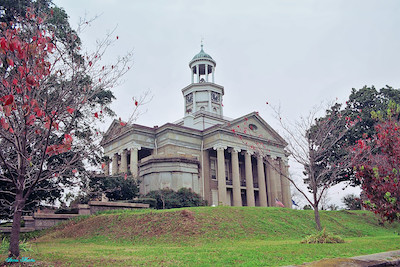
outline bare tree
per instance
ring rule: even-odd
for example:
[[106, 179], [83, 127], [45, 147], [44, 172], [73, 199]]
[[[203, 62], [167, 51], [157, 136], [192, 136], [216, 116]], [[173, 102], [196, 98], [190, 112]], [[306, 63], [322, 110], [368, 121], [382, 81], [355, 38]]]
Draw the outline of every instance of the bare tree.
[[[307, 117], [302, 117], [299, 121], [292, 124], [284, 122], [281, 118], [281, 114], [279, 110], [275, 109], [278, 118], [288, 144], [287, 150], [296, 162], [304, 167], [305, 182], [312, 197], [310, 198], [305, 191], [296, 184], [291, 177], [286, 177], [293, 185], [305, 198], [314, 209], [314, 215], [317, 229], [322, 230], [321, 225], [319, 211], [319, 206], [328, 189], [333, 185], [337, 183], [337, 179], [346, 169], [351, 168], [352, 164], [347, 152], [338, 157], [337, 153], [340, 142], [349, 129], [355, 125], [356, 121], [351, 121], [349, 117], [343, 117], [339, 104], [334, 104], [331, 108], [326, 111], [326, 116], [322, 119], [317, 119], [320, 108], [316, 108], [309, 113]], [[343, 152], [347, 151], [347, 148], [342, 147]]]
[[[274, 169], [289, 181], [314, 209], [314, 215], [317, 230], [322, 230], [321, 226], [319, 210], [319, 206], [328, 189], [333, 185], [337, 183], [337, 179], [344, 171], [352, 166], [350, 157], [347, 152], [337, 156], [338, 151], [347, 151], [345, 147], [340, 148], [340, 141], [351, 127], [355, 125], [356, 121], [351, 121], [349, 117], [343, 117], [339, 104], [334, 104], [326, 111], [326, 115], [322, 120], [317, 115], [321, 108], [314, 108], [308, 115], [293, 123], [287, 122], [282, 119], [282, 115], [279, 109], [272, 107], [281, 127], [284, 139], [288, 142], [286, 149], [294, 161], [302, 166], [304, 170], [304, 181], [307, 185], [307, 189], [303, 189], [291, 176], [277, 168], [268, 155], [265, 147], [262, 143], [247, 144], [254, 152], [263, 156], [264, 160], [269, 167]], [[312, 194], [310, 198], [307, 191]]]

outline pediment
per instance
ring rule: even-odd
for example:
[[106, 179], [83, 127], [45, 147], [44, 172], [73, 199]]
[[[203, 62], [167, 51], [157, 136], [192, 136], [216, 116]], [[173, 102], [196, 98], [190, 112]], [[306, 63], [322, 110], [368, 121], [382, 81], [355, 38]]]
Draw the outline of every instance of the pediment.
[[233, 132], [236, 134], [245, 136], [249, 138], [258, 138], [266, 140], [273, 143], [278, 144], [286, 148], [287, 143], [272, 127], [255, 112], [254, 112], [247, 115], [243, 116], [223, 125], [223, 128]]
[[116, 120], [114, 120], [104, 135], [102, 141], [101, 140], [101, 145], [102, 145], [106, 143], [117, 137], [122, 135], [131, 129], [131, 126], [127, 125], [121, 125], [120, 121]]

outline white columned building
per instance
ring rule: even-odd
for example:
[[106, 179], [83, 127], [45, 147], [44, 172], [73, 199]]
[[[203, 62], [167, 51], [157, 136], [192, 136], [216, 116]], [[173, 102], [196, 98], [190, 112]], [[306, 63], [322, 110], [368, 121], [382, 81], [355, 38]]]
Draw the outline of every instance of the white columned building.
[[[183, 187], [190, 188], [204, 198], [211, 205], [244, 206], [276, 206], [276, 200], [280, 201], [287, 207], [291, 209], [290, 182], [285, 178], [288, 174], [287, 155], [285, 148], [288, 144], [255, 111], [235, 119], [224, 117], [222, 101], [225, 92], [223, 86], [215, 83], [216, 61], [205, 52], [201, 44], [201, 51], [190, 60], [189, 65], [191, 77], [188, 85], [181, 90], [184, 98], [183, 118], [175, 122], [152, 127], [137, 124], [121, 126], [120, 122], [116, 120], [110, 126], [102, 141], [106, 161], [104, 163], [104, 174], [115, 176], [125, 175], [140, 180], [140, 193], [144, 195], [151, 191], [166, 188], [177, 190]], [[264, 148], [256, 150], [252, 144]]]

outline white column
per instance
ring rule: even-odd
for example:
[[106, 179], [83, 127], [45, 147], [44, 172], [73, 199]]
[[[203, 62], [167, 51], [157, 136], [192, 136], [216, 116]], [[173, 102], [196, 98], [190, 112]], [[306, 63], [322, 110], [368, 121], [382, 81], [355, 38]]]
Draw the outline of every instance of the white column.
[[127, 163], [127, 150], [125, 149], [120, 152], [121, 156], [121, 160], [120, 173], [126, 174], [128, 172]]
[[275, 206], [276, 192], [276, 188], [274, 180], [274, 174], [273, 170], [274, 166], [273, 167], [274, 160], [275, 159], [270, 156], [267, 156], [266, 172], [267, 176], [267, 187], [268, 201], [268, 205], [272, 207]]
[[206, 82], [208, 82], [208, 64], [205, 64], [205, 68], [206, 78]]
[[239, 165], [238, 156], [238, 152], [240, 152], [240, 149], [236, 148], [231, 149], [231, 154], [232, 174], [233, 194], [233, 206], [242, 206], [241, 195], [240, 182]]
[[211, 112], [212, 112], [212, 100], [211, 99], [212, 91], [209, 91], [208, 100], [208, 111]]
[[112, 175], [117, 175], [118, 173], [118, 155], [116, 152], [113, 156], [112, 161]]
[[191, 82], [193, 85], [194, 81], [194, 75], [193, 68], [191, 68]]
[[263, 158], [259, 155], [257, 158], [257, 162], [258, 178], [259, 192], [259, 196], [260, 206], [264, 206], [264, 207], [268, 206], [267, 199], [267, 195], [264, 170], [264, 165]]
[[212, 67], [212, 82], [215, 83], [214, 80], [215, 67], [213, 65]]
[[245, 170], [246, 182], [246, 186], [247, 206], [249, 206], [254, 207], [255, 205], [254, 188], [253, 183], [253, 178], [251, 160], [251, 155], [250, 151], [246, 151], [245, 156]]
[[131, 153], [130, 162], [130, 170], [133, 177], [136, 178], [138, 175], [138, 150], [142, 149], [141, 148], [141, 146], [137, 145], [139, 146], [135, 146], [130, 149]]
[[280, 158], [277, 158], [275, 161], [275, 166], [274, 170], [275, 176], [275, 181], [276, 191], [277, 199], [282, 202], [283, 202], [281, 182], [281, 173]]
[[197, 78], [197, 82], [198, 84], [200, 80], [199, 65], [196, 65], [196, 72]]
[[289, 177], [288, 166], [287, 157], [284, 161], [282, 158], [280, 162], [281, 172], [281, 183], [283, 203], [286, 206], [284, 207], [291, 208], [292, 206], [291, 196], [290, 185], [290, 181], [286, 178]]
[[218, 192], [218, 201], [219, 205], [227, 205], [226, 200], [226, 186], [225, 167], [225, 163], [224, 150], [228, 147], [220, 145], [216, 145], [218, 146], [214, 146], [214, 150], [217, 150], [217, 172]]

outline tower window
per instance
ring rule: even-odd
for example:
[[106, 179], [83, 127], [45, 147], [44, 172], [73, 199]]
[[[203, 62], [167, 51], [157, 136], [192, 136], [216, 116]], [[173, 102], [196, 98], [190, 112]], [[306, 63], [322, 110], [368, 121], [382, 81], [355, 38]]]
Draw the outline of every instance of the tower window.
[[219, 103], [220, 101], [220, 94], [215, 92], [212, 92], [211, 98], [213, 102], [215, 102]]
[[193, 103], [193, 93], [189, 93], [191, 94], [186, 95], [186, 104], [190, 104]]

